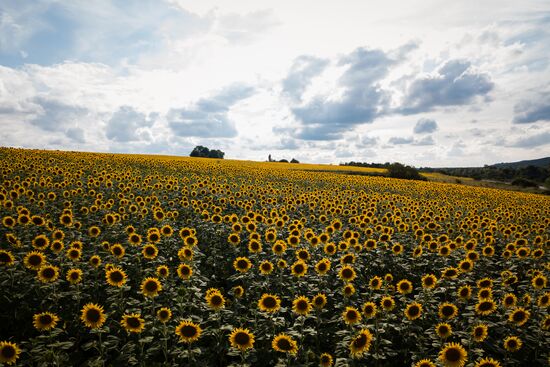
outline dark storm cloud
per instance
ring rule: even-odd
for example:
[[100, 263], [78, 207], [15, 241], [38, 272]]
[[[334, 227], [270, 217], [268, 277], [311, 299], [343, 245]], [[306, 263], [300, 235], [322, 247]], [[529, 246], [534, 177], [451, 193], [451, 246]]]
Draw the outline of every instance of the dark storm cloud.
[[517, 139], [507, 146], [513, 147], [526, 148], [532, 148], [545, 145], [550, 144], [550, 131], [542, 132], [541, 133], [525, 137], [522, 137]]
[[208, 98], [203, 98], [199, 100], [191, 108], [171, 109], [166, 116], [170, 127], [175, 134], [179, 136], [212, 138], [216, 137], [221, 138], [228, 138], [237, 136], [237, 131], [233, 122], [229, 120], [228, 113], [231, 107], [238, 102], [251, 96], [255, 92], [254, 88], [246, 85], [239, 84], [235, 84], [221, 90], [220, 92]]
[[413, 114], [430, 111], [437, 107], [454, 106], [466, 105], [472, 103], [477, 96], [485, 96], [493, 89], [494, 85], [488, 75], [473, 72], [469, 70], [471, 62], [463, 60], [450, 60], [438, 70], [438, 75], [434, 76], [424, 77], [414, 80], [409, 87], [402, 106], [394, 111], [403, 114]]
[[326, 96], [317, 96], [310, 102], [302, 106], [298, 106], [291, 109], [296, 118], [302, 123], [302, 128], [297, 131], [296, 136], [306, 140], [332, 140], [341, 138], [342, 134], [359, 124], [371, 122], [385, 110], [389, 99], [387, 94], [377, 83], [387, 75], [390, 65], [394, 63], [383, 51], [358, 48], [348, 55], [342, 57], [337, 64], [347, 68], [338, 81], [337, 86], [343, 90], [342, 97], [338, 100], [331, 100]]
[[310, 84], [313, 77], [317, 76], [325, 69], [329, 62], [328, 60], [307, 55], [303, 55], [296, 58], [293, 63], [286, 78], [282, 82], [284, 93], [288, 95], [291, 98], [297, 101], [301, 101], [301, 97], [303, 93]]
[[120, 142], [127, 142], [141, 140], [137, 132], [137, 129], [152, 126], [157, 116], [156, 114], [151, 114], [147, 116], [143, 113], [136, 111], [132, 106], [122, 106], [116, 111], [108, 122], [105, 132], [108, 139]]
[[514, 117], [513, 122], [517, 124], [532, 123], [540, 121], [550, 121], [550, 93], [541, 96], [538, 100], [534, 101], [522, 101], [518, 103], [514, 106]]
[[435, 120], [431, 119], [422, 118], [417, 121], [417, 122], [413, 130], [414, 133], [419, 134], [427, 133], [431, 133], [437, 130], [438, 126]]

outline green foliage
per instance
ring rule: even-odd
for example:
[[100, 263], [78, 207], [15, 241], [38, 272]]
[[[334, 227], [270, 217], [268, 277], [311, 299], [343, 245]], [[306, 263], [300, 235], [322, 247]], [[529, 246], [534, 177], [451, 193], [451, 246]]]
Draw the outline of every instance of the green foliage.
[[223, 159], [225, 154], [223, 151], [219, 150], [210, 150], [209, 148], [202, 146], [196, 146], [193, 150], [190, 155], [192, 157], [213, 158]]
[[413, 180], [421, 180], [426, 181], [427, 179], [418, 172], [418, 170], [413, 167], [404, 165], [396, 162], [388, 166], [388, 176], [394, 178]]

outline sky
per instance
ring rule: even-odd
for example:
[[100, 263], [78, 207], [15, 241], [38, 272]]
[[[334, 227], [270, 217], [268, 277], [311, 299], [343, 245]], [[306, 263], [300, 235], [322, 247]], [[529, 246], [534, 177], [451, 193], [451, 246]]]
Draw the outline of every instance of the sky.
[[227, 158], [258, 160], [295, 158], [305, 163], [378, 162], [399, 162], [420, 167], [476, 166], [550, 156], [550, 1], [467, 0], [451, 2], [440, 0], [329, 0], [164, 0], [107, 1], [1, 0], [0, 5], [0, 146], [126, 153], [188, 155], [197, 144], [224, 151]]

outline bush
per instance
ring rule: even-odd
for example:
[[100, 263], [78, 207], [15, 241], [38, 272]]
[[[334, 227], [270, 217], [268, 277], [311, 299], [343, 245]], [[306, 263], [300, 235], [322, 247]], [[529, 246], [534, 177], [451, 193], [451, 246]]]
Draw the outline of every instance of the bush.
[[413, 167], [404, 165], [396, 162], [397, 163], [390, 164], [387, 169], [388, 169], [388, 176], [394, 178], [413, 180], [421, 180], [426, 181], [427, 179], [418, 172], [418, 170]]
[[527, 179], [523, 178], [516, 178], [510, 183], [513, 185], [522, 187], [526, 188], [527, 187], [538, 187], [538, 185], [537, 183]]

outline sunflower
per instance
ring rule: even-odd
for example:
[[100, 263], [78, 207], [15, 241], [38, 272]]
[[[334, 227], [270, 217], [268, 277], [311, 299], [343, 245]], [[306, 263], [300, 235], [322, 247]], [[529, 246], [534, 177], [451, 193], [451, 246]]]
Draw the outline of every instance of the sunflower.
[[44, 251], [50, 244], [50, 240], [44, 235], [37, 235], [32, 241], [32, 245], [35, 249]]
[[491, 299], [485, 299], [487, 300], [482, 300], [477, 303], [475, 307], [475, 310], [477, 314], [485, 316], [489, 315], [495, 311], [496, 309], [496, 303]]
[[272, 347], [275, 351], [294, 355], [298, 352], [298, 347], [296, 341], [290, 336], [284, 333], [280, 333], [272, 339]]
[[523, 344], [520, 338], [515, 336], [509, 336], [505, 338], [504, 343], [504, 347], [507, 351], [512, 352], [516, 352], [520, 350]]
[[547, 292], [538, 297], [537, 301], [537, 305], [542, 308], [550, 306], [550, 292]]
[[80, 319], [85, 325], [87, 327], [94, 329], [99, 328], [103, 325], [106, 320], [106, 318], [103, 307], [93, 303], [88, 303], [83, 307], [81, 311], [81, 315]]
[[373, 337], [370, 331], [364, 328], [351, 340], [349, 347], [352, 358], [361, 358], [370, 348]]
[[383, 310], [388, 312], [393, 310], [395, 306], [395, 300], [390, 296], [384, 296], [380, 301], [380, 305]]
[[120, 268], [119, 267], [115, 267], [113, 266], [112, 268], [106, 271], [106, 280], [109, 285], [117, 287], [121, 287], [126, 283], [127, 277], [126, 273]]
[[296, 314], [306, 316], [311, 312], [312, 306], [312, 305], [308, 298], [304, 296], [300, 296], [293, 300], [293, 310]]
[[228, 242], [233, 245], [235, 246], [239, 244], [241, 240], [239, 235], [237, 233], [233, 233], [228, 236]]
[[160, 265], [156, 268], [156, 272], [158, 276], [165, 278], [169, 276], [169, 268], [165, 265]]
[[276, 295], [268, 294], [264, 293], [258, 302], [258, 307], [261, 311], [273, 313], [278, 311], [280, 308], [281, 301], [279, 297]]
[[482, 288], [478, 290], [478, 294], [477, 295], [479, 300], [490, 299], [494, 298], [493, 297], [492, 288]]
[[6, 250], [0, 250], [0, 265], [5, 266], [12, 266], [14, 263], [15, 258], [11, 252]]
[[229, 336], [229, 341], [232, 347], [239, 350], [243, 352], [249, 349], [253, 348], [254, 343], [255, 341], [253, 333], [251, 333], [249, 329], [243, 328], [234, 328]]
[[436, 325], [435, 329], [437, 334], [440, 338], [445, 339], [452, 335], [452, 328], [450, 324], [446, 323], [440, 323]]
[[98, 268], [101, 264], [101, 258], [97, 255], [93, 255], [90, 259], [89, 261], [90, 265], [94, 267], [94, 268]]
[[175, 330], [176, 335], [180, 336], [180, 341], [187, 344], [193, 343], [199, 339], [202, 332], [201, 326], [191, 321], [185, 320], [179, 323]]
[[373, 302], [365, 302], [362, 307], [362, 311], [364, 315], [368, 318], [373, 318], [376, 316], [377, 312], [377, 307], [375, 303]]
[[516, 307], [518, 308], [513, 309], [508, 318], [508, 321], [516, 325], [517, 326], [523, 326], [528, 320], [530, 316], [530, 312], [525, 309], [526, 308], [520, 307]]
[[331, 367], [333, 364], [333, 357], [328, 353], [322, 353], [319, 358], [319, 366], [322, 367]]
[[327, 298], [325, 294], [321, 293], [319, 293], [312, 298], [311, 304], [318, 310], [320, 310], [324, 308], [327, 302]]
[[247, 257], [238, 257], [234, 260], [233, 265], [234, 269], [242, 273], [246, 272], [252, 267], [252, 263], [250, 261]]
[[535, 276], [534, 276], [531, 281], [533, 288], [540, 290], [546, 287], [547, 283], [547, 279], [544, 275], [540, 274]]
[[59, 268], [55, 266], [51, 265], [43, 265], [39, 270], [37, 274], [38, 279], [42, 282], [45, 283], [49, 283], [53, 282], [57, 280], [59, 276]]
[[255, 240], [251, 240], [248, 245], [248, 248], [249, 252], [254, 253], [260, 253], [262, 250], [262, 245], [259, 241]]
[[449, 367], [460, 367], [464, 366], [467, 360], [467, 353], [463, 346], [457, 343], [452, 342], [446, 344], [439, 354], [439, 359], [443, 364], [444, 366]]
[[297, 260], [301, 260], [305, 262], [309, 260], [310, 258], [310, 254], [308, 250], [303, 248], [298, 250], [295, 253]]
[[142, 236], [137, 233], [131, 233], [130, 235], [129, 233], [128, 241], [130, 244], [131, 245], [136, 246], [140, 245], [142, 241]]
[[69, 269], [66, 276], [67, 281], [74, 285], [80, 283], [82, 280], [82, 270], [78, 269]]
[[66, 253], [67, 258], [74, 262], [79, 261], [81, 256], [82, 252], [80, 249], [76, 248], [69, 248]]
[[459, 273], [458, 269], [457, 269], [453, 267], [448, 267], [444, 269], [442, 273], [442, 277], [448, 279], [453, 279], [457, 277]]
[[411, 302], [413, 303], [409, 303], [404, 311], [404, 314], [407, 319], [412, 321], [413, 320], [418, 319], [422, 314], [422, 305], [416, 302]]
[[425, 289], [434, 289], [437, 283], [437, 278], [435, 275], [431, 274], [427, 274], [422, 277], [422, 287]]
[[452, 319], [458, 315], [458, 308], [454, 304], [445, 302], [439, 306], [438, 314], [440, 318], [449, 320]]
[[352, 283], [349, 283], [345, 285], [342, 290], [344, 296], [349, 298], [350, 297], [356, 292], [355, 288]]
[[344, 281], [349, 282], [353, 281], [356, 277], [356, 273], [354, 269], [349, 265], [344, 265], [340, 270], [338, 275], [340, 279]]
[[296, 260], [291, 266], [291, 274], [297, 277], [304, 277], [307, 272], [308, 268], [307, 264], [304, 261], [300, 260]]
[[237, 298], [239, 298], [243, 297], [244, 293], [244, 289], [243, 287], [239, 285], [232, 288], [233, 295]]
[[473, 327], [472, 332], [472, 338], [477, 342], [482, 342], [487, 338], [488, 334], [488, 327], [485, 323], [480, 323]]
[[141, 333], [144, 329], [145, 325], [145, 321], [140, 314], [136, 313], [132, 313], [130, 314], [124, 314], [120, 323], [123, 328], [129, 333]]
[[400, 294], [408, 294], [412, 292], [413, 291], [413, 287], [411, 282], [409, 280], [403, 279], [397, 283], [397, 289]]
[[207, 293], [205, 297], [206, 302], [209, 307], [216, 311], [218, 311], [225, 307], [225, 299], [219, 290], [213, 290], [215, 291], [207, 292]]
[[484, 358], [480, 360], [473, 366], [476, 367], [501, 367], [501, 366], [500, 362], [492, 358]]
[[361, 313], [354, 307], [347, 306], [343, 313], [342, 312], [342, 317], [344, 321], [347, 325], [352, 325], [357, 323], [361, 321], [362, 317], [361, 318]]
[[10, 365], [14, 364], [18, 358], [21, 352], [17, 345], [17, 344], [11, 342], [5, 341], [0, 341], [0, 362], [5, 364]]
[[268, 260], [264, 260], [259, 266], [260, 273], [263, 275], [267, 275], [271, 274], [274, 268], [273, 264], [269, 261]]
[[182, 279], [185, 280], [189, 279], [192, 275], [193, 273], [193, 271], [190, 265], [186, 264], [180, 264], [178, 267], [177, 272], [178, 276]]
[[46, 261], [46, 258], [42, 252], [37, 251], [34, 251], [27, 253], [24, 258], [24, 264], [28, 269], [35, 270], [39, 270], [43, 265]]
[[143, 247], [142, 252], [143, 257], [148, 260], [151, 260], [156, 258], [158, 254], [158, 250], [156, 246], [153, 244], [148, 244]]
[[152, 298], [156, 297], [163, 288], [160, 282], [157, 278], [149, 277], [148, 277], [142, 281], [140, 288], [142, 294], [147, 297]]
[[275, 242], [272, 247], [272, 252], [277, 255], [280, 256], [284, 254], [287, 248], [285, 241], [279, 240]]
[[59, 318], [56, 314], [48, 312], [42, 312], [44, 313], [35, 314], [33, 317], [33, 326], [39, 331], [45, 331], [50, 330], [55, 328], [59, 319]]
[[283, 269], [287, 267], [288, 266], [287, 262], [283, 259], [279, 259], [277, 262], [277, 267], [281, 269]]
[[544, 319], [541, 321], [540, 326], [542, 330], [550, 330], [550, 315], [546, 315]]
[[436, 364], [431, 361], [432, 360], [427, 359], [423, 359], [415, 363], [413, 367], [436, 367]]
[[369, 282], [369, 288], [373, 290], [378, 290], [381, 288], [382, 284], [382, 278], [379, 277], [379, 276], [375, 276], [371, 278]]
[[157, 310], [156, 314], [158, 319], [161, 323], [165, 323], [169, 321], [171, 319], [172, 315], [172, 313], [170, 309], [166, 307], [163, 307], [158, 310]]
[[329, 271], [331, 267], [331, 263], [329, 259], [325, 258], [323, 258], [316, 263], [315, 268], [316, 272], [320, 275], [325, 275]]
[[464, 285], [460, 287], [457, 292], [458, 297], [462, 300], [465, 301], [471, 298], [472, 289], [471, 286], [467, 285]]

